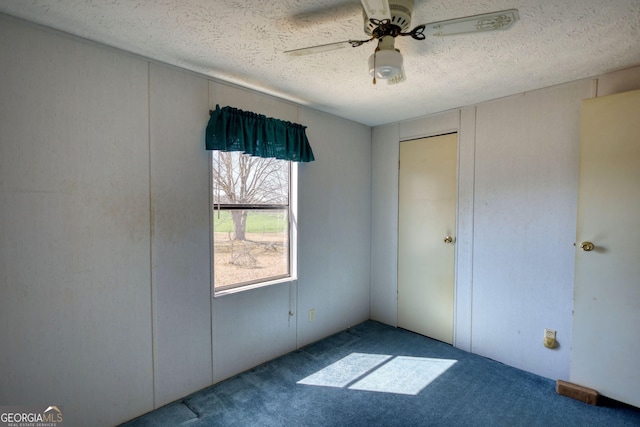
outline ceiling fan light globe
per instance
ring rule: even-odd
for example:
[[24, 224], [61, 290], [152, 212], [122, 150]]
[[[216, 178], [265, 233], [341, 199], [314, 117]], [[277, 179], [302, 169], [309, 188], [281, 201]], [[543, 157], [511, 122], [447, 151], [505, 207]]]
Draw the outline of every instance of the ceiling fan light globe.
[[376, 74], [376, 78], [381, 79], [388, 79], [393, 77], [397, 75], [398, 71], [396, 68], [390, 67], [378, 67], [375, 74]]
[[370, 56], [368, 61], [369, 67], [369, 74], [377, 79], [390, 79], [401, 73], [403, 62], [403, 58], [400, 52], [394, 49], [392, 50], [380, 50]]

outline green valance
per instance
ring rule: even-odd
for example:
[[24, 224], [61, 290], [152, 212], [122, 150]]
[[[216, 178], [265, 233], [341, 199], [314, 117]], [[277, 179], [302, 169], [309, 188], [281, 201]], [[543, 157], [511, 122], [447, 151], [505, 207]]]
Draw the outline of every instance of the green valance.
[[217, 105], [215, 110], [210, 110], [210, 118], [206, 130], [206, 150], [240, 151], [246, 154], [266, 158], [274, 158], [299, 162], [309, 162], [314, 160], [314, 156], [306, 135], [305, 126], [298, 124], [267, 117], [263, 115], [244, 111], [228, 106], [221, 108]]

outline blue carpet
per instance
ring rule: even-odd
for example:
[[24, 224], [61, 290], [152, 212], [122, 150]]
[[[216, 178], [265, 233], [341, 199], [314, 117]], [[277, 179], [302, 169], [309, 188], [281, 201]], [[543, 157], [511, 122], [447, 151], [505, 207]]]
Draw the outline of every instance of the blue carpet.
[[195, 426], [466, 426], [640, 426], [640, 409], [613, 402], [600, 406], [592, 406], [555, 394], [555, 382], [455, 348], [449, 345], [406, 331], [372, 321], [368, 321], [357, 326], [274, 360], [126, 423], [122, 427]]

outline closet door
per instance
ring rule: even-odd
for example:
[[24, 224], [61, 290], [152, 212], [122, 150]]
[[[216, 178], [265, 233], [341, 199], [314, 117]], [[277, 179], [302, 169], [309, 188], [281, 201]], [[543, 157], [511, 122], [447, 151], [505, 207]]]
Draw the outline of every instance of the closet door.
[[453, 344], [454, 296], [454, 258], [457, 175], [457, 133], [440, 136], [400, 142], [399, 200], [398, 295], [398, 326], [448, 343]]
[[570, 377], [572, 382], [593, 388], [604, 395], [636, 406], [640, 405], [640, 247], [640, 90], [583, 101], [582, 107], [579, 200], [578, 205], [573, 332]]

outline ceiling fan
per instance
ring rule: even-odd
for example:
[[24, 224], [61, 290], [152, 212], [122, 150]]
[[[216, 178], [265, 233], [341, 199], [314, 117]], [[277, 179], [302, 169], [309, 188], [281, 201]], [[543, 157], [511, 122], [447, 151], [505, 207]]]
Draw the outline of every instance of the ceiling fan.
[[409, 36], [416, 40], [424, 40], [429, 36], [449, 36], [470, 33], [509, 29], [519, 18], [518, 10], [512, 9], [423, 24], [417, 26], [410, 30], [411, 21], [414, 5], [414, 0], [361, 0], [364, 18], [364, 32], [370, 38], [361, 40], [349, 40], [285, 51], [284, 53], [294, 57], [323, 52], [349, 47], [357, 47], [374, 40], [378, 40], [378, 45], [368, 61], [369, 71], [375, 85], [377, 79], [387, 80], [389, 84], [400, 83], [406, 79], [403, 66], [403, 58], [399, 50], [395, 48], [395, 38], [399, 36]]

